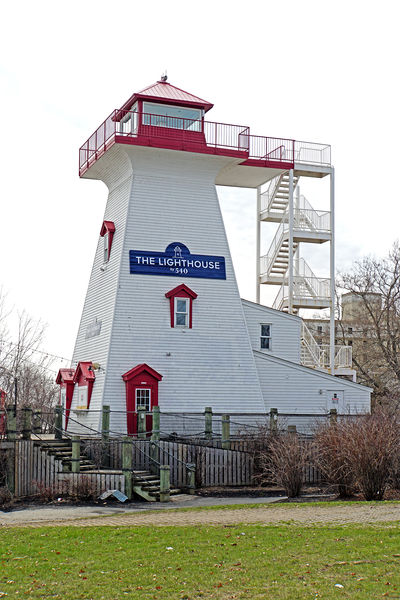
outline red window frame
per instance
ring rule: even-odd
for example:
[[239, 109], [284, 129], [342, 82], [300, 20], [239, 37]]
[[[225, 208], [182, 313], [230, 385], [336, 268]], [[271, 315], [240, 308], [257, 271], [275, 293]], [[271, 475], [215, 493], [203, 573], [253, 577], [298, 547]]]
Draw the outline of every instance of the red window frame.
[[181, 284], [165, 294], [165, 297], [170, 300], [170, 310], [171, 328], [175, 328], [175, 298], [182, 298], [189, 299], [189, 320], [187, 328], [192, 328], [193, 322], [193, 300], [199, 296], [185, 284]]
[[102, 228], [101, 226], [100, 236], [103, 237], [108, 234], [108, 250], [107, 263], [110, 257], [113, 238], [115, 231], [115, 225], [113, 222], [109, 221], [103, 221]]

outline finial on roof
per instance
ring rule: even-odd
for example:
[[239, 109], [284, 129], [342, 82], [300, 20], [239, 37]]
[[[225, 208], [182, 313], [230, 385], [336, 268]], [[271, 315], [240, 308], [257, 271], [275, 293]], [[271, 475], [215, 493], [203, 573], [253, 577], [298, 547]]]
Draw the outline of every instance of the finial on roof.
[[162, 74], [161, 78], [161, 82], [166, 82], [168, 77], [167, 78], [167, 73], [166, 71]]

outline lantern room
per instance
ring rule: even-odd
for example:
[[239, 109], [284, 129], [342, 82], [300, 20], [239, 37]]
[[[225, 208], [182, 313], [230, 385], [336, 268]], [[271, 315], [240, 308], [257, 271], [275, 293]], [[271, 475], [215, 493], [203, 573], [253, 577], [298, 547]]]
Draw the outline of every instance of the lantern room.
[[204, 114], [212, 108], [212, 104], [200, 98], [167, 83], [167, 79], [165, 75], [159, 81], [132, 95], [117, 112], [115, 119], [120, 123], [120, 132], [130, 134], [137, 132], [139, 136], [154, 133], [153, 127], [161, 128], [160, 135], [168, 135], [168, 130], [183, 130], [198, 133], [203, 132]]

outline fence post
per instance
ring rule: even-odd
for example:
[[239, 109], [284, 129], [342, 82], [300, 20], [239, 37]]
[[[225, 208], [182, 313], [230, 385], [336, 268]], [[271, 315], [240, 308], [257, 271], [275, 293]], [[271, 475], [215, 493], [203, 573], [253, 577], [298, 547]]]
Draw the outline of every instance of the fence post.
[[186, 468], [187, 466], [188, 474], [188, 490], [189, 494], [194, 494], [196, 485], [195, 486], [196, 474], [196, 464], [194, 463], [187, 463]]
[[170, 502], [170, 466], [166, 465], [160, 465], [160, 502]]
[[226, 414], [222, 416], [222, 449], [226, 449], [229, 450], [230, 448], [230, 416]]
[[32, 433], [36, 435], [40, 435], [41, 433], [41, 410], [34, 410], [33, 412], [33, 416]]
[[205, 419], [205, 438], [209, 440], [213, 439], [212, 438], [213, 431], [212, 426], [212, 407], [205, 407], [205, 413], [204, 411]]
[[23, 440], [27, 440], [31, 439], [32, 423], [32, 409], [29, 407], [23, 407], [22, 412], [23, 410], [23, 419], [22, 438]]
[[55, 439], [62, 439], [62, 407], [60, 406], [56, 406], [55, 409]]
[[151, 440], [154, 441], [159, 441], [160, 439], [160, 410], [159, 406], [155, 406], [154, 408], [153, 406], [152, 417], [152, 433]]
[[110, 464], [110, 454], [109, 441], [110, 419], [110, 406], [106, 405], [103, 405], [102, 410], [102, 431], [101, 438], [102, 436], [101, 447], [101, 453], [102, 465], [108, 467]]
[[160, 458], [160, 450], [159, 446], [160, 436], [160, 410], [158, 406], [154, 406], [152, 414], [153, 415], [152, 422], [152, 432], [150, 446], [150, 457], [155, 462], [150, 465], [151, 466], [150, 470], [152, 473], [158, 471], [158, 465]]
[[7, 440], [13, 441], [16, 440], [16, 436], [17, 432], [16, 427], [16, 416], [13, 408], [8, 408], [7, 411], [6, 433]]
[[125, 495], [129, 498], [127, 499], [132, 499], [133, 492], [132, 479], [132, 441], [130, 437], [125, 437], [122, 441], [122, 470], [124, 475], [125, 483]]
[[143, 406], [139, 406], [137, 409], [137, 425], [138, 439], [146, 439], [146, 408]]
[[71, 462], [72, 464], [71, 469], [72, 473], [79, 473], [80, 471], [80, 437], [78, 436], [73, 436], [72, 439], [72, 453]]
[[278, 409], [276, 408], [271, 408], [270, 411], [270, 432], [272, 433], [276, 433], [278, 428]]
[[337, 409], [333, 408], [331, 409], [330, 410], [329, 417], [330, 423], [331, 425], [337, 422]]
[[110, 417], [110, 406], [107, 405], [103, 405], [102, 410], [102, 442], [104, 443], [108, 443], [109, 439]]

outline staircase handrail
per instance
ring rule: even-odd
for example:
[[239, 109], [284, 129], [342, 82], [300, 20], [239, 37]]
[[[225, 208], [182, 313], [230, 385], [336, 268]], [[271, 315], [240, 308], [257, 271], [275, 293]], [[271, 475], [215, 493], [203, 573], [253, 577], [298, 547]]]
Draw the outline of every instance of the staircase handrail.
[[275, 197], [278, 190], [284, 174], [282, 173], [271, 180], [267, 190], [261, 194], [261, 211], [267, 210], [269, 211], [271, 205]]
[[305, 285], [312, 289], [313, 295], [318, 298], [325, 298], [329, 297], [330, 293], [330, 278], [320, 278], [316, 276], [306, 261], [302, 258], [300, 258], [299, 261], [295, 261], [294, 266], [294, 279], [299, 278], [299, 280], [304, 279]]
[[284, 225], [284, 219], [280, 223], [278, 228], [268, 250], [267, 254], [260, 257], [260, 274], [262, 275], [269, 272], [275, 260], [280, 248], [281, 247], [285, 230]]
[[306, 346], [313, 360], [315, 365], [319, 367], [321, 366], [321, 349], [310, 331], [303, 320], [302, 322], [301, 335], [301, 339], [302, 343]]
[[[352, 347], [345, 345], [335, 345], [334, 356], [334, 366], [337, 368], [352, 368]], [[330, 365], [330, 345], [322, 345], [321, 347], [324, 351], [326, 355], [326, 360], [322, 366], [329, 367]]]
[[285, 292], [284, 287], [285, 289], [285, 283], [283, 283], [280, 287], [278, 292], [273, 303], [273, 308], [277, 310], [281, 310], [282, 305], [285, 297]]

